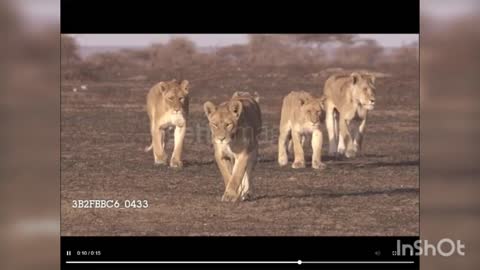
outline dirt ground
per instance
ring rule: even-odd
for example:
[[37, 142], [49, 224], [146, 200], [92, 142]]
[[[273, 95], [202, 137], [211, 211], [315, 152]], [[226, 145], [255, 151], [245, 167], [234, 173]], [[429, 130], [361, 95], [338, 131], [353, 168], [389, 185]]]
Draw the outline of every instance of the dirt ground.
[[[184, 150], [184, 168], [179, 170], [161, 166], [154, 166], [152, 153], [144, 153], [143, 148], [150, 144], [148, 117], [144, 108], [147, 91], [156, 82], [150, 81], [130, 81], [86, 82], [88, 90], [80, 90], [78, 82], [62, 82], [61, 97], [61, 123], [62, 235], [107, 236], [148, 235], [152, 236], [173, 235], [236, 235], [288, 236], [419, 235], [419, 82], [417, 69], [379, 70], [394, 75], [389, 78], [377, 79], [377, 105], [368, 118], [363, 155], [350, 160], [335, 160], [326, 154], [328, 142], [324, 131], [323, 157], [328, 167], [324, 170], [279, 168], [276, 159], [279, 116], [282, 97], [291, 91], [301, 89], [320, 94], [327, 76], [318, 70], [284, 69], [237, 70], [223, 71], [215, 78], [185, 78], [191, 81], [190, 130], [186, 138]], [[229, 98], [235, 90], [258, 91], [261, 96], [261, 105], [264, 128], [261, 141], [259, 162], [254, 172], [254, 198], [250, 201], [232, 204], [220, 201], [224, 188], [223, 181], [213, 158], [213, 148], [206, 132], [209, 128], [201, 105], [208, 100], [218, 103]], [[88, 199], [148, 200], [149, 207], [145, 209], [72, 209], [72, 201]], [[173, 139], [166, 145], [171, 153]], [[77, 86], [77, 93], [71, 90]]]

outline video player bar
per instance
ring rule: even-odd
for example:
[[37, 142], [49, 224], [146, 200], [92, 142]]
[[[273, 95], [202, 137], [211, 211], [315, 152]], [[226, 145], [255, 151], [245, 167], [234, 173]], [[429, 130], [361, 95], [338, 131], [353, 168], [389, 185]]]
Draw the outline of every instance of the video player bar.
[[99, 269], [238, 269], [292, 269], [296, 268], [317, 269], [365, 269], [419, 269], [419, 257], [409, 253], [402, 254], [402, 245], [412, 245], [419, 237], [61, 237], [62, 253], [62, 269]]

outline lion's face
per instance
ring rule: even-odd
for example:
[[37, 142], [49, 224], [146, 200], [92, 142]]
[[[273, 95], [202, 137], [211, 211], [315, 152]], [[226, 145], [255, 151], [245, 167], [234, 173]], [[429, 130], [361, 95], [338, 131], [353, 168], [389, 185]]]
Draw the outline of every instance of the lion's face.
[[374, 77], [366, 75], [363, 76], [357, 73], [352, 73], [351, 77], [352, 83], [353, 98], [363, 107], [368, 110], [373, 110], [375, 103], [375, 96]]
[[188, 96], [188, 81], [185, 80], [180, 83], [178, 83], [174, 80], [165, 85], [162, 89], [163, 91], [163, 95], [165, 102], [167, 106], [173, 115], [174, 114], [183, 115], [185, 112], [186, 104]]
[[305, 119], [310, 122], [313, 126], [319, 126], [321, 121], [324, 117], [324, 99], [322, 98], [314, 98], [308, 100], [304, 103], [301, 106], [301, 110], [305, 116]]
[[208, 101], [204, 105], [204, 110], [209, 121], [209, 124], [214, 142], [220, 144], [228, 144], [233, 140], [235, 135], [237, 131], [238, 122], [242, 109], [242, 103], [239, 101], [232, 101], [224, 103], [216, 107], [212, 102]]

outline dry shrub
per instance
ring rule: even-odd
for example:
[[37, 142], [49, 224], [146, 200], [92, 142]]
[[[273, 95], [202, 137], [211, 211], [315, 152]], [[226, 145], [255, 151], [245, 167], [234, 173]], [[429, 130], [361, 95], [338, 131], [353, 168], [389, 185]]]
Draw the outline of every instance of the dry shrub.
[[150, 75], [162, 74], [168, 77], [175, 76], [173, 77], [179, 76], [181, 77], [185, 70], [194, 64], [194, 56], [196, 53], [196, 46], [192, 41], [186, 38], [178, 37], [171, 39], [166, 45], [158, 44], [153, 45], [150, 49], [150, 58], [152, 70]]
[[413, 42], [413, 43], [399, 47], [400, 48], [395, 48], [393, 52], [393, 61], [399, 64], [418, 64], [419, 56], [419, 47], [418, 42]]
[[343, 44], [335, 50], [335, 57], [334, 61], [340, 65], [355, 66], [375, 66], [378, 62], [380, 56], [382, 55], [383, 49], [375, 40], [368, 39], [356, 44], [351, 45], [349, 44]]
[[218, 64], [233, 66], [245, 65], [248, 62], [246, 61], [248, 58], [249, 50], [248, 46], [244, 45], [234, 44], [236, 45], [232, 45], [219, 48], [215, 53], [215, 56]]
[[175, 37], [165, 44], [155, 44], [147, 48], [134, 50], [130, 49], [113, 52], [97, 53], [83, 60], [78, 57], [78, 46], [73, 38], [69, 36], [62, 36], [62, 75], [64, 79], [98, 80], [125, 79], [141, 75], [155, 81], [174, 78], [179, 79], [190, 77], [208, 77], [212, 75], [225, 73], [239, 68], [250, 69], [271, 70], [271, 68], [293, 68], [307, 73], [320, 67], [335, 66], [373, 68], [379, 64], [387, 62], [402, 65], [406, 63], [417, 64], [417, 50], [418, 45], [401, 48], [392, 55], [387, 57], [383, 52], [383, 48], [375, 41], [370, 39], [361, 39], [358, 35], [316, 34], [286, 35], [282, 34], [255, 34], [249, 36], [248, 44], [239, 44], [218, 48], [214, 52], [200, 53], [194, 42], [184, 37]]
[[252, 66], [273, 66], [277, 67], [282, 66], [312, 65], [317, 64], [324, 58], [324, 53], [321, 49], [305, 46], [301, 46], [295, 41], [294, 36], [288, 35], [250, 35], [249, 39], [247, 59], [247, 63]]
[[66, 35], [61, 35], [61, 62], [62, 66], [65, 66], [75, 64], [81, 61], [78, 53], [78, 47], [79, 47], [76, 41], [73, 37]]

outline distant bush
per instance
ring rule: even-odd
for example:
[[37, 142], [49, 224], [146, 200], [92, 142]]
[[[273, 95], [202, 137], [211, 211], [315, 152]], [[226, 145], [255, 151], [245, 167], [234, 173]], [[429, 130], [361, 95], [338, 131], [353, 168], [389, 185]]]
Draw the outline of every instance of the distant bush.
[[307, 46], [302, 46], [290, 35], [250, 35], [249, 39], [247, 59], [247, 63], [252, 66], [278, 66], [301, 65], [312, 65], [321, 64], [321, 63], [325, 56], [324, 52], [320, 49]]
[[335, 50], [335, 60], [337, 64], [344, 65], [353, 65], [372, 66], [376, 65], [379, 59], [382, 55], [383, 49], [375, 40], [368, 39], [363, 41], [359, 44], [355, 44], [351, 45], [345, 43]]
[[384, 53], [384, 49], [374, 40], [361, 38], [357, 35], [319, 34], [284, 35], [257, 34], [249, 36], [248, 43], [222, 47], [210, 52], [200, 53], [194, 42], [184, 37], [177, 37], [164, 44], [155, 44], [143, 49], [126, 49], [118, 51], [97, 53], [83, 60], [78, 56], [78, 46], [71, 36], [62, 35], [62, 79], [88, 79], [93, 80], [126, 79], [140, 75], [155, 81], [174, 78], [179, 79], [198, 76], [206, 77], [220, 73], [229, 68], [240, 68], [244, 69], [282, 67], [293, 67], [298, 70], [308, 67], [312, 68], [329, 66], [362, 67], [373, 67], [386, 62], [402, 65], [406, 63], [417, 64], [418, 52], [418, 44], [406, 46], [396, 49], [389, 55]]
[[61, 35], [61, 65], [64, 66], [76, 64], [80, 62], [80, 58], [78, 54], [78, 45], [76, 41], [73, 37], [66, 35]]
[[219, 48], [215, 53], [218, 63], [220, 63], [226, 65], [245, 65], [246, 63], [247, 57], [248, 59], [249, 50], [248, 46], [244, 45], [234, 44], [236, 45], [232, 45]]
[[418, 42], [413, 42], [415, 43], [408, 44], [395, 49], [392, 56], [393, 57], [393, 61], [398, 63], [400, 64], [417, 63], [419, 59], [419, 46]]

